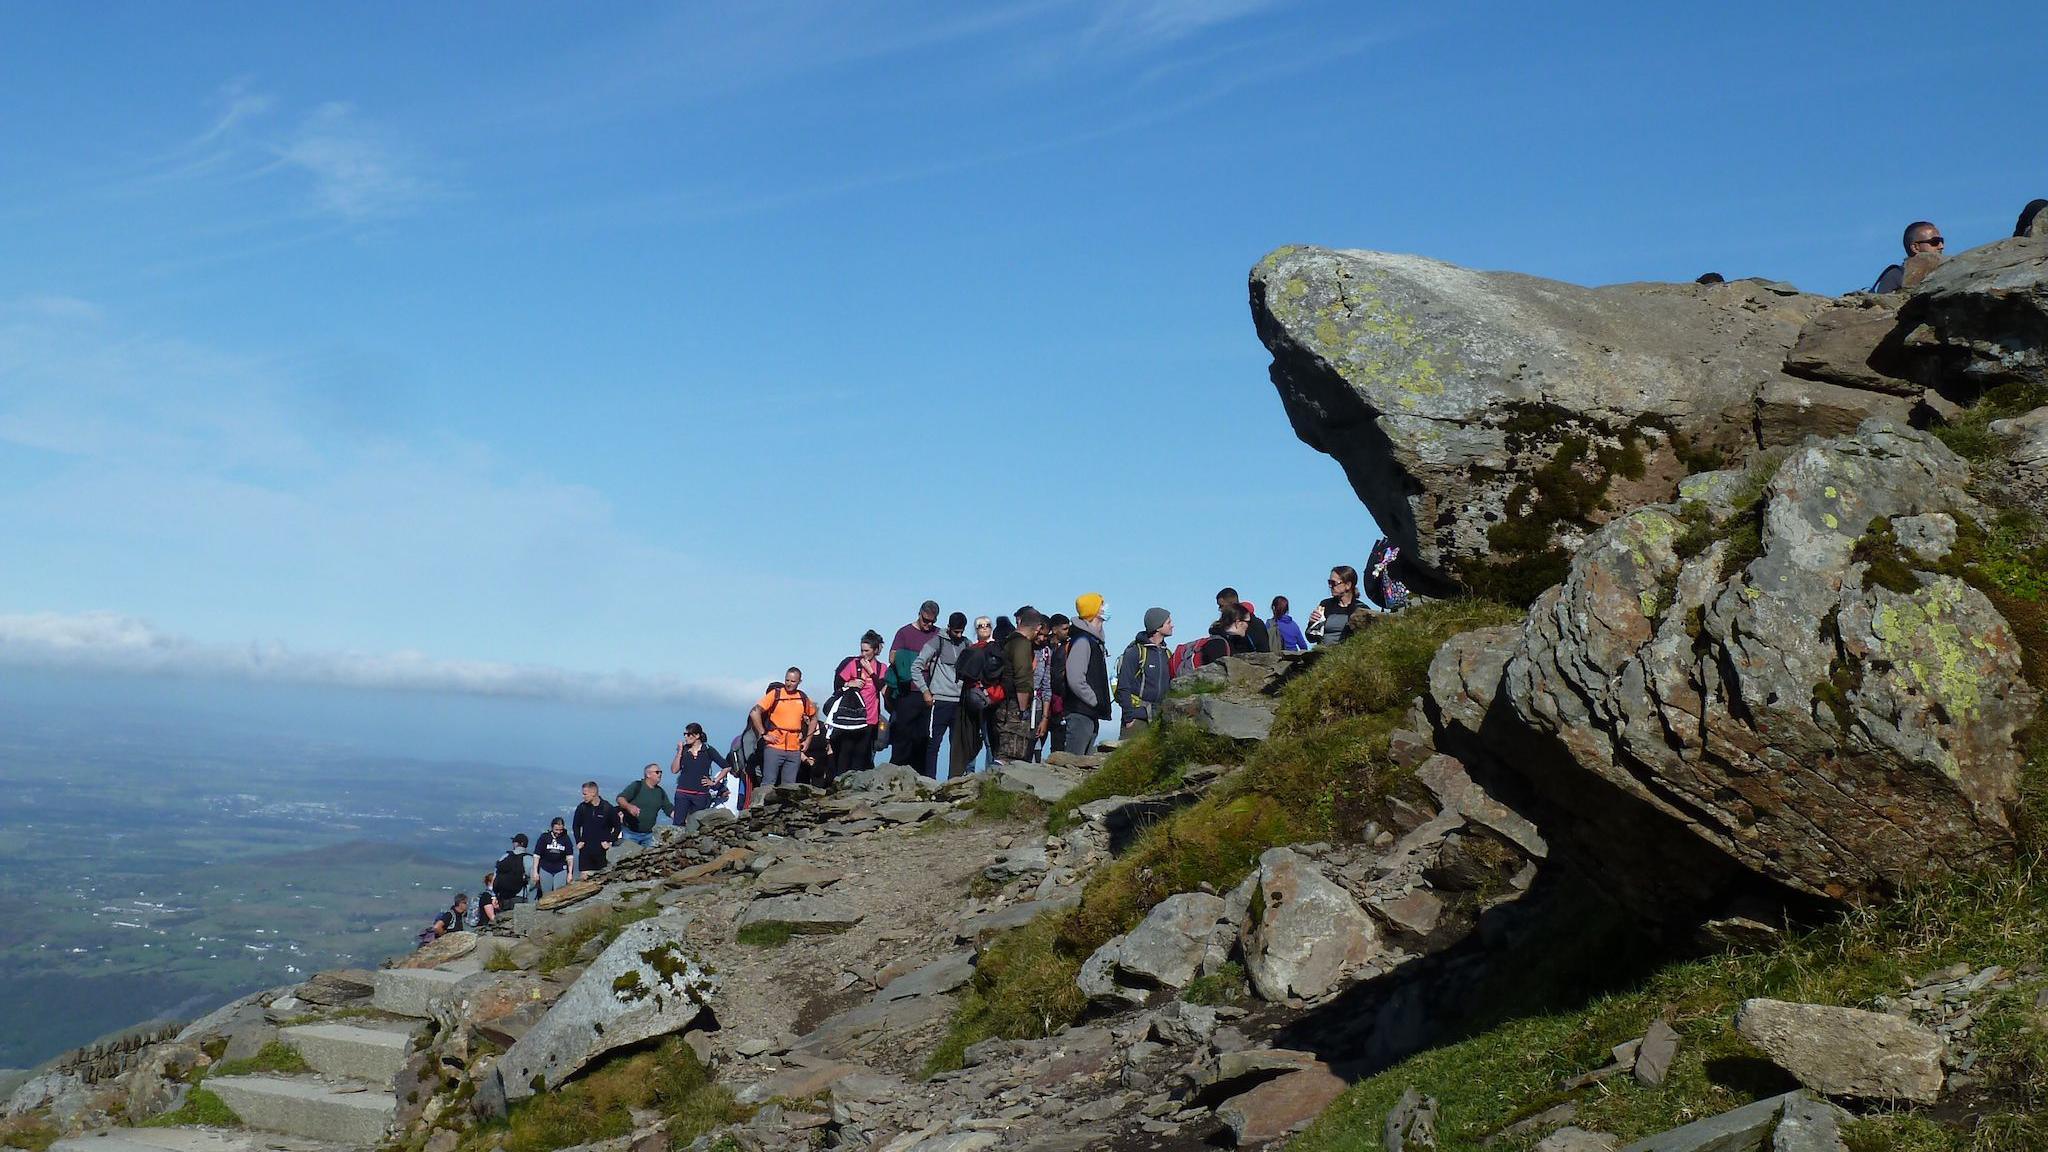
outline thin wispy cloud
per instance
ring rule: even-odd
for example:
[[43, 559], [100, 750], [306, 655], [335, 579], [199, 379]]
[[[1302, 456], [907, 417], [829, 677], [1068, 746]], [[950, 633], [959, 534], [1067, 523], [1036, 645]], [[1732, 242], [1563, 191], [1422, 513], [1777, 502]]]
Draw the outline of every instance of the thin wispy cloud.
[[1088, 34], [1089, 40], [1140, 49], [1173, 43], [1223, 24], [1231, 23], [1279, 6], [1284, 0], [1111, 0], [1102, 4]]
[[691, 702], [698, 704], [742, 705], [752, 699], [751, 681], [692, 680], [625, 673], [591, 673], [541, 665], [439, 658], [417, 651], [371, 652], [305, 650], [274, 641], [239, 644], [208, 643], [161, 630], [146, 620], [113, 612], [93, 611], [77, 613], [0, 614], [0, 664], [36, 669], [252, 681], [416, 693], [420, 692], [610, 704]]
[[272, 94], [253, 89], [246, 80], [223, 85], [211, 118], [202, 129], [154, 159], [134, 182], [135, 189], [160, 190], [164, 185], [212, 183], [222, 187], [270, 181], [294, 183], [303, 209], [348, 222], [404, 213], [435, 197], [440, 186], [423, 173], [420, 158], [391, 131], [348, 101], [329, 100], [293, 117]]

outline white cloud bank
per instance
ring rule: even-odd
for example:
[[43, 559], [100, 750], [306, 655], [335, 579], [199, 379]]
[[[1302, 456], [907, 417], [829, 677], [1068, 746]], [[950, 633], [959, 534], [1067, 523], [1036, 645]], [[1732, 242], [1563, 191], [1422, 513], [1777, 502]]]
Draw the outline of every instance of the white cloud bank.
[[755, 694], [739, 681], [690, 681], [625, 673], [587, 673], [539, 665], [440, 659], [415, 651], [376, 653], [299, 650], [272, 641], [237, 645], [209, 643], [162, 631], [145, 620], [112, 612], [0, 614], [0, 664], [42, 669], [289, 683], [349, 688], [615, 704], [676, 702], [744, 704]]

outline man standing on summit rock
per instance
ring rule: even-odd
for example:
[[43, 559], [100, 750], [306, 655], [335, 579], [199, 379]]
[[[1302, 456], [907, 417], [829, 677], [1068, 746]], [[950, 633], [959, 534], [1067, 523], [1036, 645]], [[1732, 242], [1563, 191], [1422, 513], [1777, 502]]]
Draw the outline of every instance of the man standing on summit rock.
[[1070, 754], [1085, 755], [1092, 751], [1101, 723], [1111, 717], [1104, 630], [1109, 617], [1102, 594], [1090, 592], [1078, 597], [1066, 657], [1063, 693], [1063, 728], [1059, 749]]
[[913, 683], [912, 668], [921, 653], [938, 635], [939, 603], [928, 599], [921, 605], [916, 619], [900, 628], [892, 640], [884, 686], [890, 702], [889, 738], [890, 764], [921, 767], [926, 760], [924, 749], [929, 740], [927, 719], [930, 707], [926, 700], [926, 693]]

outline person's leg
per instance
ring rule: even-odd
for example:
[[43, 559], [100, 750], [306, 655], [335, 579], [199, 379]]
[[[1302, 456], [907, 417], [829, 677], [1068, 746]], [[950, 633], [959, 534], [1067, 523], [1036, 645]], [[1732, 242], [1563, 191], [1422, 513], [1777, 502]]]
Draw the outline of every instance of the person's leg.
[[1097, 734], [1098, 724], [1094, 718], [1076, 714], [1068, 714], [1064, 745], [1062, 750], [1072, 755], [1086, 755], [1091, 751]]
[[876, 725], [869, 725], [862, 732], [855, 751], [855, 770], [868, 770], [873, 768], [881, 729]]
[[891, 764], [915, 767], [924, 761], [924, 740], [929, 710], [925, 704], [921, 694], [913, 690], [905, 690], [898, 695], [891, 710], [889, 726]]
[[[650, 846], [653, 834], [641, 832], [629, 828], [622, 830], [622, 837], [642, 847]], [[504, 899], [501, 895], [501, 905]]]
[[1021, 708], [1015, 700], [1005, 700], [995, 712], [994, 754], [997, 759], [1009, 762], [1018, 762], [1027, 760], [1029, 754], [1028, 723]]
[[767, 749], [764, 754], [764, 783], [771, 787], [797, 784], [802, 763], [800, 750]]
[[935, 700], [928, 713], [926, 720], [926, 737], [922, 760], [922, 775], [937, 780], [940, 749], [953, 725], [958, 702]]

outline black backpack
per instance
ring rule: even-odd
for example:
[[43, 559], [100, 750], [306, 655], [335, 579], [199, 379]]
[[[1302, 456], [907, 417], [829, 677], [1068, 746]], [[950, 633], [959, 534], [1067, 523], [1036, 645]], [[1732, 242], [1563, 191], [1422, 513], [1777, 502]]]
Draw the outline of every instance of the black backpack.
[[496, 863], [493, 887], [501, 897], [507, 892], [517, 894], [525, 888], [527, 880], [525, 864], [528, 858], [526, 854], [515, 854], [509, 851]]
[[1049, 689], [1051, 697], [1055, 699], [1063, 699], [1068, 694], [1067, 659], [1073, 641], [1070, 639], [1053, 647], [1049, 663]]

